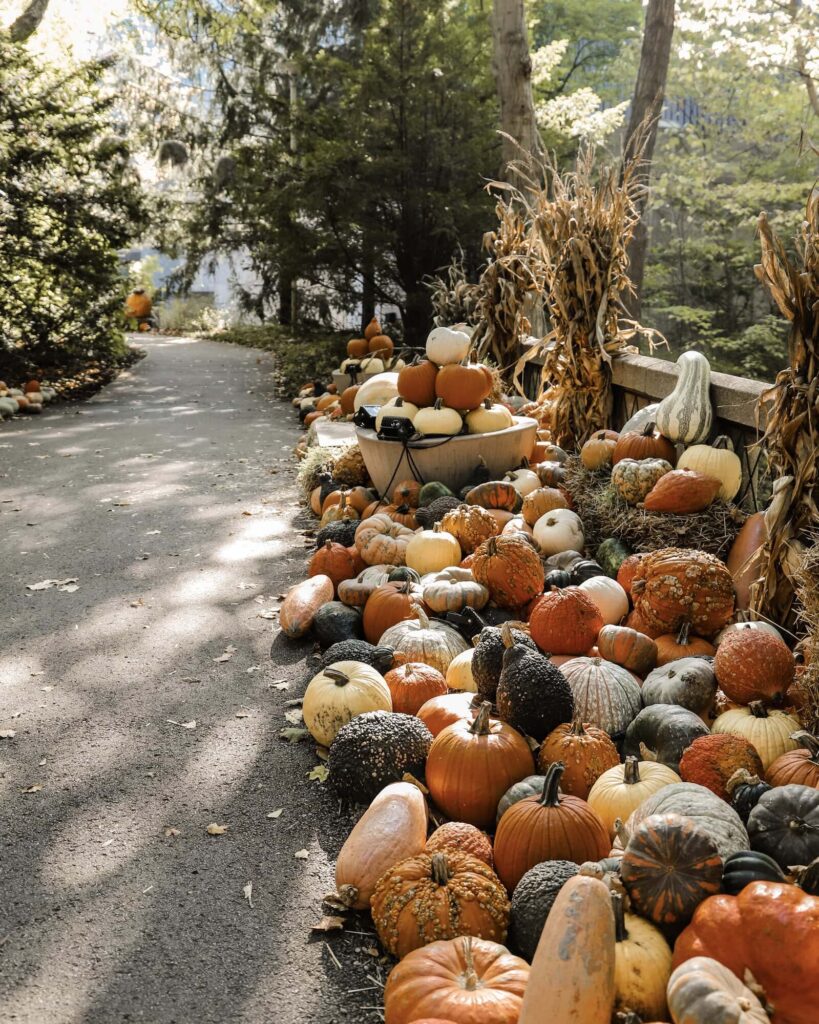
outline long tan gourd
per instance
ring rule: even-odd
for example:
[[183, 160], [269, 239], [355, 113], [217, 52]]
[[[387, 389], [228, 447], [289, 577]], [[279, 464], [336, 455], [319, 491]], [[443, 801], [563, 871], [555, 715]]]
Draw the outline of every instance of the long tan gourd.
[[596, 878], [575, 876], [565, 883], [552, 907], [537, 946], [518, 1024], [610, 1024], [615, 997], [615, 928], [608, 887]]
[[332, 580], [324, 574], [317, 574], [292, 587], [288, 592], [280, 608], [279, 623], [283, 632], [290, 638], [298, 638], [306, 634], [311, 627], [317, 610], [325, 604], [333, 600], [334, 594], [334, 586]]
[[427, 809], [424, 797], [419, 788], [410, 783], [398, 782], [386, 786], [375, 798], [348, 837], [339, 854], [336, 867], [336, 884], [339, 894], [348, 905], [357, 910], [369, 909], [372, 894], [377, 880], [399, 861], [422, 852], [425, 847], [427, 827]]

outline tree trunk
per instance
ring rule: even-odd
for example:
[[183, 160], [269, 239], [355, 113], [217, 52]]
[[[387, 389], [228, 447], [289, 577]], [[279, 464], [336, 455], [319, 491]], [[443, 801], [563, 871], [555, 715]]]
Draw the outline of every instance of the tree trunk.
[[524, 0], [494, 0], [492, 20], [493, 46], [493, 68], [500, 105], [500, 126], [505, 135], [502, 141], [502, 160], [501, 177], [516, 183], [517, 176], [509, 168], [509, 164], [516, 161], [525, 163], [527, 157], [536, 156], [542, 152], [535, 116], [531, 81], [532, 65], [529, 51], [525, 4]]
[[[656, 142], [659, 118], [664, 98], [674, 28], [675, 0], [649, 0], [647, 9], [640, 61], [624, 148], [624, 162], [628, 162], [642, 149], [640, 179], [648, 185], [653, 154]], [[629, 247], [630, 275], [637, 295], [626, 299], [629, 311], [635, 319], [639, 319], [641, 312], [641, 294], [644, 275], [648, 240], [648, 234], [644, 217], [646, 198], [645, 194], [639, 201], [641, 217]]]
[[17, 43], [23, 43], [36, 31], [43, 19], [49, 4], [49, 0], [30, 0], [26, 8], [10, 26], [9, 31], [12, 42]]

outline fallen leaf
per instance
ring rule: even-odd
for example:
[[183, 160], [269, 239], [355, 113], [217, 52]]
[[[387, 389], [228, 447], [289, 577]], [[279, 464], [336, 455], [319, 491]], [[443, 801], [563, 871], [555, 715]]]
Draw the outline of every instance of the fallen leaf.
[[296, 851], [294, 855], [295, 859], [306, 860], [309, 858], [309, 852], [305, 849], [300, 849], [302, 850]]
[[286, 691], [289, 687], [289, 683], [283, 681], [272, 684], [272, 688], [281, 691]]
[[379, 950], [373, 946], [365, 947], [363, 951], [372, 957], [376, 957], [380, 956]]
[[242, 516], [251, 516], [254, 514], [251, 512], [245, 510], [241, 512]]
[[40, 687], [40, 690], [47, 693], [53, 691], [54, 687], [53, 685], [48, 685]]
[[76, 592], [80, 587], [76, 584], [71, 583], [67, 585], [59, 586], [57, 591], [68, 593], [72, 593]]
[[45, 757], [38, 762], [38, 766], [40, 767], [44, 767], [47, 763]]
[[220, 656], [213, 658], [212, 660], [217, 663], [223, 663], [230, 660], [237, 649], [234, 645], [228, 645]]
[[321, 918], [319, 923], [312, 926], [311, 931], [318, 932], [327, 932], [343, 930], [346, 923], [345, 919], [339, 916], [331, 915], [326, 915]]
[[252, 882], [249, 881], [243, 888], [243, 894], [244, 898], [248, 901], [250, 908], [253, 909], [252, 894]]
[[165, 838], [166, 837], [172, 838], [181, 835], [181, 831], [179, 829], [172, 827], [167, 827], [164, 831]]
[[16, 731], [11, 729], [6, 730], [0, 730], [0, 739], [11, 739], [16, 735]]
[[269, 813], [265, 816], [270, 819], [276, 819], [280, 817], [283, 812], [283, 808], [278, 808], [273, 811]]
[[332, 909], [339, 911], [343, 913], [350, 910], [350, 906], [340, 894], [335, 892], [327, 894], [321, 901]]
[[272, 620], [276, 618], [279, 613], [275, 610], [270, 609], [266, 609], [257, 613], [257, 617], [267, 620]]
[[251, 713], [248, 711], [240, 711], [235, 714], [235, 717], [240, 719], [247, 718], [251, 717]]
[[130, 607], [134, 608], [143, 607], [144, 605], [143, 598], [138, 599], [130, 602]]
[[308, 774], [308, 779], [321, 782], [321, 783], [325, 782], [329, 774], [329, 770], [327, 766], [323, 764], [318, 764]]
[[206, 831], [209, 835], [216, 836], [225, 834], [228, 830], [230, 826], [224, 826], [216, 823], [212, 823], [207, 826]]
[[107, 847], [113, 844], [114, 840], [113, 838], [107, 840], [101, 844], [103, 847]]
[[32, 584], [27, 584], [26, 589], [33, 591], [38, 591], [50, 589], [56, 587], [62, 589], [70, 585], [78, 582], [78, 578], [67, 578], [62, 580], [56, 579], [48, 579]]
[[158, 530], [155, 530], [147, 531], [146, 536], [150, 536], [157, 535], [161, 534], [161, 530], [156, 529]]
[[246, 674], [253, 674], [262, 670], [262, 666], [258, 665], [248, 667], [246, 670]]
[[303, 721], [303, 711], [299, 708], [295, 708], [285, 712], [284, 716], [286, 721], [292, 725], [300, 725]]
[[22, 794], [31, 794], [39, 792], [43, 789], [43, 786], [39, 784], [36, 784], [22, 790], [21, 791]]
[[187, 722], [179, 722], [175, 720], [166, 719], [167, 724], [172, 724], [180, 727], [186, 729], [191, 730], [195, 729], [197, 724], [195, 719]]
[[323, 761], [327, 761], [329, 756], [329, 752], [328, 748], [319, 745], [315, 747], [315, 752], [319, 759]]
[[279, 738], [286, 740], [292, 744], [299, 742], [307, 738], [310, 734], [306, 728], [287, 727], [280, 730], [279, 734]]

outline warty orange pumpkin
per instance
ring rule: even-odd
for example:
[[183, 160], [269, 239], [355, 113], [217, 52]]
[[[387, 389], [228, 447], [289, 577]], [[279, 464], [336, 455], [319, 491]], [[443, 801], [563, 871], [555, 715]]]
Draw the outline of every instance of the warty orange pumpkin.
[[441, 852], [448, 853], [452, 852], [469, 854], [486, 863], [489, 867], [493, 867], [493, 854], [491, 841], [486, 833], [467, 823], [461, 822], [446, 822], [435, 830], [428, 839], [426, 849], [428, 853]]
[[725, 564], [712, 555], [694, 549], [664, 548], [648, 554], [642, 559], [632, 580], [631, 593], [635, 611], [646, 624], [655, 636], [676, 631], [684, 621], [688, 621], [697, 634], [706, 637], [714, 636], [731, 618], [734, 610], [734, 591], [732, 578]]
[[560, 788], [566, 794], [585, 800], [593, 784], [603, 772], [619, 763], [619, 754], [609, 735], [601, 729], [584, 723], [576, 716], [573, 722], [560, 725], [547, 736], [541, 745], [538, 754], [538, 770], [544, 775], [550, 765], [561, 761], [565, 767], [560, 782]]
[[581, 655], [588, 651], [594, 644], [603, 626], [603, 620], [595, 603], [578, 587], [571, 586], [560, 589], [554, 589], [540, 598], [533, 607], [529, 619], [529, 624], [532, 637], [541, 649], [551, 655]]
[[720, 643], [714, 661], [714, 668], [718, 684], [728, 698], [742, 704], [757, 700], [781, 703], [795, 676], [795, 661], [793, 655], [783, 640], [767, 632], [750, 629], [744, 629], [727, 634]]
[[471, 568], [476, 581], [488, 589], [492, 600], [501, 607], [513, 609], [521, 607], [542, 593], [544, 582], [544, 570], [540, 557], [529, 542], [516, 536], [496, 537], [492, 536], [476, 548]]

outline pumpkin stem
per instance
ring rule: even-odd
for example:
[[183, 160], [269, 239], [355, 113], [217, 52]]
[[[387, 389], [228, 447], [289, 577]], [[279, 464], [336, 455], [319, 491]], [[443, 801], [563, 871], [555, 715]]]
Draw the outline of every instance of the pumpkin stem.
[[555, 807], [559, 805], [560, 792], [559, 791], [559, 783], [565, 768], [565, 763], [558, 761], [549, 765], [546, 771], [543, 787], [542, 795], [539, 802], [542, 807]]
[[749, 708], [753, 717], [758, 718], [768, 718], [768, 712], [762, 701], [757, 700], [749, 703]]
[[490, 731], [489, 721], [492, 704], [488, 701], [483, 701], [480, 705], [478, 713], [470, 727], [470, 732], [474, 735], [488, 735]]
[[501, 638], [505, 648], [510, 649], [514, 647], [515, 641], [509, 622], [504, 622], [501, 626]]
[[420, 629], [424, 629], [425, 630], [430, 628], [429, 619], [420, 605], [415, 607], [415, 611], [419, 624]]
[[463, 944], [464, 958], [466, 967], [466, 971], [464, 977], [464, 987], [466, 991], [474, 991], [478, 986], [478, 976], [475, 968], [472, 950], [472, 942], [471, 937], [466, 937]]
[[625, 760], [623, 772], [623, 782], [628, 785], [636, 784], [640, 782], [639, 763], [639, 759], [634, 756], [627, 756]]
[[624, 850], [628, 846], [631, 836], [623, 821], [620, 817], [616, 817], [613, 826], [617, 837], [620, 841]]
[[486, 543], [487, 543], [487, 557], [494, 557], [497, 553], [497, 544], [495, 536], [491, 536]]
[[334, 682], [339, 687], [346, 685], [349, 681], [349, 676], [341, 670], [330, 667], [324, 670], [323, 674]]
[[681, 625], [677, 635], [676, 642], [678, 646], [687, 646], [689, 643], [689, 638], [690, 624], [688, 621], [684, 621]]
[[733, 773], [726, 782], [725, 787], [729, 797], [733, 797], [735, 790], [741, 786], [752, 785], [759, 785], [761, 781], [758, 776], [747, 771], [747, 769], [740, 768]]
[[612, 908], [614, 916], [616, 942], [624, 942], [628, 937], [628, 932], [625, 925], [625, 916], [622, 895], [618, 893], [612, 892], [611, 894]]
[[445, 853], [433, 853], [431, 859], [431, 879], [439, 886], [446, 886], [451, 877], [447, 858]]
[[809, 760], [815, 764], [819, 764], [819, 739], [805, 730], [799, 730], [789, 735], [790, 739], [796, 742], [809, 752]]
[[656, 423], [650, 420], [643, 429], [642, 434], [643, 437], [653, 437], [656, 429]]
[[440, 410], [443, 406], [443, 401], [441, 398], [437, 398], [434, 404], [433, 408], [436, 410]]
[[570, 730], [569, 735], [576, 737], [587, 734], [582, 721], [582, 717], [577, 711], [573, 717]]
[[485, 409], [490, 410], [491, 408], [491, 401], [488, 397], [484, 400], [483, 405]]

